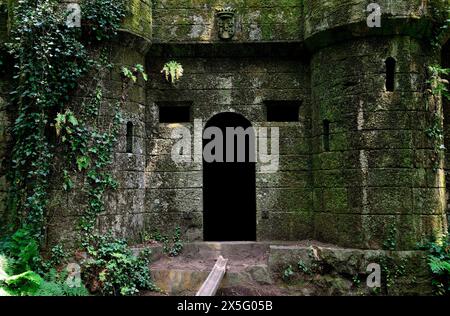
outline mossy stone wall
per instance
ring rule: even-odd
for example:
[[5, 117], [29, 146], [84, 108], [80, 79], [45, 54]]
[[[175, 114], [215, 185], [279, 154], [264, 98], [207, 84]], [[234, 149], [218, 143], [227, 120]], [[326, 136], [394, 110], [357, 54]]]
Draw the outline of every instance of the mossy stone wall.
[[[426, 94], [427, 66], [434, 61], [428, 56], [433, 56], [427, 45], [411, 37], [400, 36], [354, 40], [323, 49], [315, 54], [311, 62], [313, 158], [315, 226], [317, 239], [331, 241], [349, 247], [378, 249], [391, 242], [401, 249], [412, 249], [422, 240], [445, 231], [445, 195], [444, 172], [441, 166], [435, 171], [435, 145], [425, 132], [431, 125], [433, 114], [427, 106]], [[391, 56], [397, 60], [396, 72], [395, 92], [385, 91], [386, 71], [385, 60]], [[331, 121], [330, 150], [326, 152], [323, 145], [323, 120]]]
[[[429, 44], [433, 8], [450, 6], [449, 0], [379, 1], [382, 8], [382, 28], [369, 29], [366, 25], [368, 0], [268, 0], [178, 0], [133, 0], [128, 2], [129, 10], [113, 58], [117, 66], [105, 82], [106, 100], [114, 102], [120, 99], [120, 65], [145, 64], [150, 77], [148, 85], [140, 82], [131, 93], [124, 112], [125, 119], [112, 168], [120, 184], [119, 191], [108, 193], [106, 198], [107, 211], [99, 217], [99, 229], [104, 232], [109, 230], [135, 241], [156, 229], [169, 233], [179, 224], [187, 240], [202, 240], [202, 164], [182, 165], [173, 163], [169, 154], [173, 142], [170, 138], [171, 127], [158, 122], [158, 101], [192, 101], [193, 118], [207, 120], [217, 113], [231, 111], [241, 113], [256, 126], [275, 126], [266, 121], [264, 102], [270, 100], [301, 101], [300, 122], [280, 124], [280, 171], [274, 174], [257, 173], [257, 219], [258, 240], [289, 240], [314, 239], [347, 247], [377, 249], [389, 246], [398, 249], [413, 249], [420, 240], [443, 233], [447, 227], [445, 216], [445, 177], [442, 165], [436, 159], [434, 144], [425, 134], [432, 124], [432, 108], [426, 107], [427, 66], [436, 62]], [[86, 200], [81, 192], [81, 183], [72, 193], [63, 193], [60, 184], [55, 183], [50, 204], [52, 221], [48, 235], [50, 244], [62, 239], [73, 239], [73, 228]], [[235, 36], [226, 43], [219, 38], [216, 9], [229, 5], [235, 9]], [[160, 72], [165, 62], [174, 59], [184, 64], [185, 76], [175, 85], [168, 84]], [[395, 92], [385, 90], [385, 61], [388, 56], [397, 60]], [[128, 121], [135, 127], [133, 154], [126, 153], [125, 129]], [[330, 149], [324, 150], [323, 120], [330, 121]], [[0, 82], [0, 108], [7, 94], [6, 79]], [[7, 20], [0, 20], [0, 40], [5, 40]], [[3, 131], [8, 127], [6, 115], [0, 116]], [[99, 120], [107, 120], [110, 114], [105, 107]]]

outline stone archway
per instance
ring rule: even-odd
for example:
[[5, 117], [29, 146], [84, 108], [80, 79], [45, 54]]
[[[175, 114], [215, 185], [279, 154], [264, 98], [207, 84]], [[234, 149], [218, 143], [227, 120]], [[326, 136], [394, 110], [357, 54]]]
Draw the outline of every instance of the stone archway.
[[[251, 154], [251, 149], [255, 142], [255, 136], [251, 133], [240, 139], [235, 135], [229, 134], [230, 130], [238, 131], [237, 129], [248, 132], [253, 131], [251, 123], [244, 116], [234, 113], [227, 112], [216, 115], [206, 124], [203, 142], [204, 153], [203, 158], [203, 225], [205, 241], [256, 241], [256, 163]], [[217, 132], [221, 132], [223, 142], [221, 148], [211, 145], [214, 144], [221, 145], [217, 136], [210, 135], [205, 139], [208, 129]], [[204, 155], [209, 151], [215, 155], [214, 161]], [[245, 159], [242, 159], [243, 150], [245, 150]], [[239, 144], [239, 140], [245, 140], [244, 142]]]

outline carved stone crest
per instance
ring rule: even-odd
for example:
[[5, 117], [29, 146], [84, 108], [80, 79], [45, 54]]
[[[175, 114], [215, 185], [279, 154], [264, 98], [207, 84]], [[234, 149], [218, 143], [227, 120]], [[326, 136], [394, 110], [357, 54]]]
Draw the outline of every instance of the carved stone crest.
[[235, 34], [235, 13], [236, 13], [235, 9], [228, 7], [226, 8], [217, 9], [216, 12], [218, 22], [218, 34], [219, 38], [224, 40], [228, 40], [232, 39]]

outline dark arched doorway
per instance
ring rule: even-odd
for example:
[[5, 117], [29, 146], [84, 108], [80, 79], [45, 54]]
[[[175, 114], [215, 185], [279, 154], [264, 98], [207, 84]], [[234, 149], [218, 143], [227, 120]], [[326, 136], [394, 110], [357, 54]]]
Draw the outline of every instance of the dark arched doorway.
[[[206, 124], [203, 142], [203, 185], [204, 217], [203, 215], [204, 241], [256, 241], [256, 165], [254, 157], [255, 136], [250, 122], [239, 114], [226, 112], [216, 115]], [[246, 134], [243, 138], [232, 133], [245, 130]]]

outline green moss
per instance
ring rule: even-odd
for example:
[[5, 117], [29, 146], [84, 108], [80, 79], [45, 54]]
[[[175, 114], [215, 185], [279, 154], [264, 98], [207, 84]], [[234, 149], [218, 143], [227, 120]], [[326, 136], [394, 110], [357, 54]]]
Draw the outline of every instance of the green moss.
[[125, 29], [143, 37], [143, 38], [150, 39], [152, 38], [152, 5], [150, 0], [128, 0], [127, 3], [128, 14], [125, 20], [123, 25], [124, 29]]

